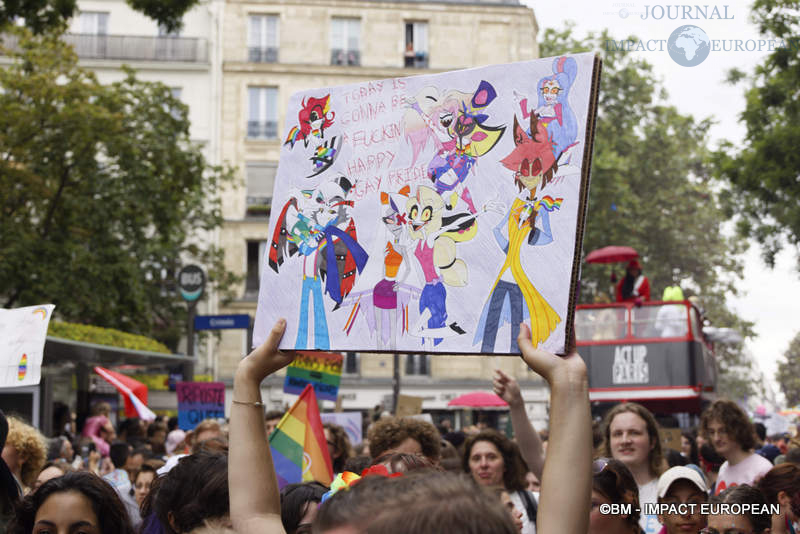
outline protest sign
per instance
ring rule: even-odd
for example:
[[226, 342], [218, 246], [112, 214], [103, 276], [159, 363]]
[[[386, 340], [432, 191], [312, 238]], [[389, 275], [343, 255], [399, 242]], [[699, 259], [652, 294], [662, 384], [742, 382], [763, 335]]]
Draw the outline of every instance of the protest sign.
[[265, 256], [253, 340], [260, 345], [278, 318], [290, 317], [280, 348], [302, 350], [470, 353], [520, 353], [516, 341], [519, 322], [531, 321], [533, 344], [555, 353], [563, 353], [574, 311], [589, 182], [600, 60], [590, 53], [412, 77], [383, 80], [298, 92], [289, 99], [286, 130], [274, 189], [268, 252]]
[[336, 401], [341, 378], [343, 355], [334, 353], [316, 352], [299, 352], [292, 364], [288, 366], [284, 383], [284, 393], [299, 395], [308, 383], [313, 385], [317, 399], [324, 400]]
[[41, 378], [41, 368], [45, 342], [50, 319], [55, 306], [51, 304], [46, 304], [13, 309], [0, 309], [0, 388], [5, 388], [38, 385]]
[[178, 425], [181, 430], [192, 430], [204, 419], [210, 418], [216, 419], [225, 417], [225, 387], [223, 382], [178, 382], [176, 388], [178, 403]]
[[400, 417], [415, 415], [422, 413], [422, 408], [423, 398], [414, 396], [400, 394], [398, 397], [398, 403], [395, 416]]
[[363, 440], [362, 429], [362, 414], [359, 412], [336, 412], [332, 413], [321, 413], [321, 419], [323, 423], [331, 423], [339, 425], [344, 429], [348, 436], [352, 445], [356, 445]]

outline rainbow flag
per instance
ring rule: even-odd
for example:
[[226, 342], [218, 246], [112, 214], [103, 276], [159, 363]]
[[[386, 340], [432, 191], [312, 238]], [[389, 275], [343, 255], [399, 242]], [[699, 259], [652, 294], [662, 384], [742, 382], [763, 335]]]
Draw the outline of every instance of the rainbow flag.
[[309, 384], [305, 388], [293, 406], [283, 417], [269, 439], [271, 452], [280, 489], [289, 484], [315, 480], [329, 486], [333, 479], [333, 470], [313, 387]]
[[543, 197], [543, 198], [535, 204], [537, 209], [542, 208], [549, 212], [560, 209], [561, 205], [563, 201], [563, 198], [558, 198], [554, 199], [548, 195]]

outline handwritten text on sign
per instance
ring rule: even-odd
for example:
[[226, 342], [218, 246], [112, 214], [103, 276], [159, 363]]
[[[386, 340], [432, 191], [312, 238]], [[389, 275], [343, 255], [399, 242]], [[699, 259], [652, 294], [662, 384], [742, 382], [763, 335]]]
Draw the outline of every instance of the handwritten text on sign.
[[336, 401], [341, 377], [343, 359], [343, 355], [339, 354], [322, 352], [299, 352], [292, 364], [288, 367], [284, 387], [284, 393], [299, 395], [308, 383], [312, 384], [318, 399]]
[[223, 382], [178, 382], [176, 389], [178, 400], [178, 425], [183, 430], [192, 430], [203, 420], [209, 418], [225, 418], [225, 387]]

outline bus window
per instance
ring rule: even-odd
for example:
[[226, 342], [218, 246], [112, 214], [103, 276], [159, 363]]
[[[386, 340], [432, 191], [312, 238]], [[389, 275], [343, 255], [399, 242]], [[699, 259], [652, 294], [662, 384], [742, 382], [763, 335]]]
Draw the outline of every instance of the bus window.
[[636, 307], [632, 308], [632, 328], [633, 336], [639, 338], [663, 338], [684, 337], [688, 334], [687, 307], [682, 303]]
[[620, 339], [626, 337], [627, 323], [627, 309], [623, 307], [610, 307], [606, 308], [588, 308], [576, 310], [575, 322], [577, 339], [581, 341], [600, 341]]

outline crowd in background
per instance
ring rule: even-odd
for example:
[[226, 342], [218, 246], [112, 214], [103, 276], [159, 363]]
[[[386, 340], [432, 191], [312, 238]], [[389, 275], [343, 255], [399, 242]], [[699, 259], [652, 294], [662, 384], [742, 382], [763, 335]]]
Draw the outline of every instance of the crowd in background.
[[[353, 447], [343, 427], [325, 423], [324, 434], [336, 478], [330, 486], [311, 481], [287, 485], [279, 491], [268, 443], [284, 412], [262, 412], [259, 383], [291, 359], [266, 344], [243, 361], [234, 384], [234, 400], [230, 421], [205, 420], [189, 433], [177, 428], [177, 418], [159, 418], [151, 422], [129, 417], [112, 426], [109, 404], [99, 402], [78, 433], [73, 420], [58, 429], [58, 435], [47, 440], [37, 430], [12, 415], [0, 417], [2, 529], [12, 533], [72, 532], [72, 527], [86, 525], [89, 533], [289, 532], [500, 532], [532, 534], [538, 532], [609, 534], [637, 533], [795, 533], [800, 521], [800, 435], [766, 435], [763, 425], [754, 425], [737, 404], [720, 399], [706, 408], [696, 429], [683, 432], [680, 450], [663, 449], [657, 420], [645, 407], [634, 403], [618, 404], [592, 425], [589, 413], [585, 366], [578, 356], [562, 359], [535, 349], [523, 339], [523, 359], [551, 385], [550, 429], [536, 431], [530, 423], [516, 379], [498, 371], [493, 382], [495, 392], [509, 404], [513, 436], [481, 425], [453, 431], [449, 422], [438, 428], [422, 419], [377, 415], [365, 422], [367, 439]], [[703, 513], [700, 505], [724, 503], [775, 505], [750, 513]], [[645, 504], [676, 505], [654, 514]], [[628, 509], [609, 509], [611, 503], [630, 504]], [[677, 505], [694, 505], [678, 513]]]

